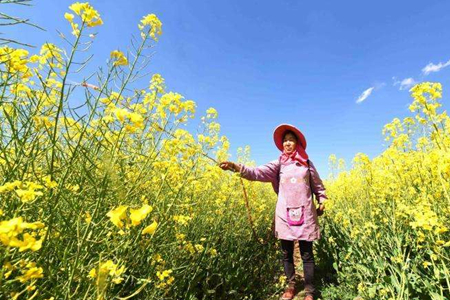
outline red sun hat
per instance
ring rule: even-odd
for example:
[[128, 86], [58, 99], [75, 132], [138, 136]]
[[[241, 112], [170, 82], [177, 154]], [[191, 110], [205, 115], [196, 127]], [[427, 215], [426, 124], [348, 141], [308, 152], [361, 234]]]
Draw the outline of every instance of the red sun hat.
[[289, 130], [295, 133], [300, 144], [305, 150], [307, 145], [306, 140], [304, 136], [301, 131], [294, 126], [289, 124], [282, 124], [277, 127], [276, 128], [273, 135], [275, 144], [280, 151], [284, 151], [283, 144], [283, 138], [286, 131]]

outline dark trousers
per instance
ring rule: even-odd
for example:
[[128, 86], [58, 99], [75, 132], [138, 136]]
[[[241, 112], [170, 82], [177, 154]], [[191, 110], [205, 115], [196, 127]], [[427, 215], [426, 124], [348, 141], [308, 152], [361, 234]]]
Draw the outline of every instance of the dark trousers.
[[[309, 294], [313, 295], [315, 291], [313, 282], [314, 276], [314, 267], [315, 267], [313, 251], [313, 242], [299, 240], [299, 246], [300, 252], [303, 263], [304, 275], [304, 281], [305, 291], [307, 295]], [[294, 250], [294, 241], [280, 240], [283, 254], [283, 262], [285, 274], [287, 278], [290, 287], [295, 287], [295, 277], [294, 256], [293, 258]]]

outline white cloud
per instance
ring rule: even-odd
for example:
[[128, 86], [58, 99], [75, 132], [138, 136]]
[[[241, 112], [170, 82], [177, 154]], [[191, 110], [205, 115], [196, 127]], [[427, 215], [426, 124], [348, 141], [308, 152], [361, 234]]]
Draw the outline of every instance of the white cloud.
[[356, 103], [360, 103], [367, 99], [371, 94], [375, 87], [371, 87], [367, 89], [357, 98]]
[[427, 75], [433, 72], [437, 72], [444, 68], [449, 66], [450, 64], [450, 60], [444, 63], [441, 62], [437, 64], [430, 63], [427, 65], [422, 69], [422, 73], [425, 75]]
[[395, 79], [394, 86], [399, 85], [399, 90], [403, 90], [408, 89], [413, 86], [417, 84], [418, 82], [415, 81], [414, 78], [406, 78], [401, 81], [397, 81], [395, 77], [393, 77], [394, 81]]

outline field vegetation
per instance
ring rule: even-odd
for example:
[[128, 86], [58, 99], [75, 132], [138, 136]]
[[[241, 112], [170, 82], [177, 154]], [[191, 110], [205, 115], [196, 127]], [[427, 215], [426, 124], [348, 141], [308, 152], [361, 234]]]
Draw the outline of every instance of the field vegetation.
[[[279, 292], [284, 284], [277, 241], [270, 235], [276, 197], [270, 185], [240, 180], [239, 175], [222, 171], [216, 163], [230, 159], [229, 140], [221, 134], [216, 109], [210, 108], [200, 117], [198, 131], [185, 129], [196, 115], [196, 103], [168, 89], [161, 74], [151, 74], [143, 87], [139, 85], [149, 61], [149, 48], [154, 47], [162, 33], [162, 22], [153, 14], [145, 15], [136, 27], [137, 34], [128, 51], [112, 50], [107, 64], [93, 74], [85, 74], [93, 37], [103, 24], [101, 16], [90, 4], [77, 2], [71, 5], [65, 15], [67, 26], [61, 33], [66, 48], [44, 42], [36, 52], [12, 42], [0, 47], [1, 100], [0, 107], [0, 200], [0, 299], [265, 299]], [[352, 299], [358, 295], [365, 299], [426, 299], [441, 300], [450, 298], [449, 286], [450, 235], [448, 231], [450, 207], [450, 119], [441, 108], [441, 84], [425, 82], [412, 88], [411, 117], [396, 119], [382, 129], [390, 146], [373, 160], [361, 153], [354, 158], [350, 170], [345, 170], [332, 154], [329, 159], [335, 175], [325, 181], [329, 198], [325, 215], [321, 220], [324, 236], [316, 245], [319, 274], [328, 274], [318, 278], [324, 299]], [[252, 166], [249, 147], [239, 149], [238, 161]], [[243, 187], [250, 202], [247, 208]]]

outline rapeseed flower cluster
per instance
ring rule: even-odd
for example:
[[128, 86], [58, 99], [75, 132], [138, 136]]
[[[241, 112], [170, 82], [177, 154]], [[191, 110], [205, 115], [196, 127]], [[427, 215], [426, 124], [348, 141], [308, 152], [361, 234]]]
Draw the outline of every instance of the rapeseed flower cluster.
[[162, 33], [162, 23], [155, 14], [148, 14], [142, 18], [138, 27], [141, 31], [141, 36], [144, 38], [148, 33], [152, 39], [156, 41], [158, 41], [158, 35], [159, 37]]
[[18, 276], [17, 278], [21, 283], [25, 283], [25, 282], [41, 278], [43, 278], [43, 268], [41, 267], [37, 267], [35, 262], [29, 262], [22, 271], [22, 275]]
[[27, 250], [38, 251], [42, 246], [42, 239], [36, 240], [36, 232], [26, 232], [29, 230], [34, 230], [43, 229], [46, 225], [40, 222], [36, 222], [30, 223], [24, 222], [22, 217], [17, 217], [6, 221], [0, 221], [0, 240], [4, 246], [20, 248], [19, 249], [20, 252]]
[[7, 46], [2, 46], [4, 47], [0, 47], [0, 64], [4, 65], [6, 73], [2, 73], [3, 80], [6, 80], [8, 74], [11, 76], [18, 76], [21, 78], [28, 78], [32, 76], [31, 70], [28, 65], [28, 60], [29, 52], [24, 49], [17, 49], [11, 48]]
[[111, 260], [107, 260], [106, 262], [101, 262], [97, 268], [93, 268], [89, 273], [89, 277], [94, 279], [95, 277], [97, 286], [104, 286], [106, 281], [107, 277], [112, 277], [111, 281], [116, 284], [120, 284], [124, 279], [120, 276], [126, 271], [125, 266], [120, 267], [115, 263]]
[[[345, 279], [349, 286], [358, 287], [355, 292], [368, 299], [391, 299], [432, 298], [439, 294], [449, 298], [448, 285], [450, 274], [446, 266], [450, 256], [449, 212], [450, 208], [450, 175], [449, 170], [450, 152], [450, 119], [445, 111], [441, 112], [442, 85], [438, 83], [424, 82], [415, 86], [410, 90], [413, 101], [409, 108], [414, 115], [402, 119], [396, 118], [390, 123], [385, 125], [382, 132], [389, 143], [387, 149], [377, 157], [370, 159], [367, 155], [360, 153], [353, 160], [353, 167], [349, 170], [337, 165], [337, 157], [330, 156], [331, 169], [339, 172], [326, 181], [327, 190], [331, 200], [327, 203], [328, 212], [325, 225], [328, 243], [323, 242], [322, 246], [334, 259], [338, 276]], [[384, 278], [391, 276], [387, 283]], [[348, 295], [348, 289], [342, 292]], [[381, 261], [382, 257], [389, 260]]]
[[[100, 18], [100, 14], [87, 2], [83, 3], [77, 2], [69, 6], [69, 9], [73, 11], [76, 15], [80, 17], [82, 22], [82, 27], [85, 23], [86, 26], [91, 27], [102, 25], [103, 23], [102, 19]], [[80, 32], [80, 28], [79, 24], [74, 22], [74, 15], [70, 13], [65, 13], [64, 18], [71, 24], [72, 30], [72, 34], [75, 36], [79, 36]]]
[[[146, 49], [162, 35], [162, 23], [155, 15], [149, 14], [140, 21], [141, 44], [127, 51], [112, 50], [109, 62], [95, 78], [83, 73], [80, 63], [93, 40], [89, 30], [103, 23], [99, 13], [88, 3], [76, 2], [64, 16], [73, 35], [68, 37], [72, 49], [58, 48], [55, 43], [45, 43], [34, 51], [6, 46], [0, 48], [0, 64], [3, 100], [0, 109], [0, 133], [2, 140], [0, 147], [0, 170], [3, 180], [0, 184], [0, 258], [2, 265], [0, 272], [0, 298], [27, 299], [77, 298], [96, 299], [128, 298], [157, 299], [170, 295], [174, 298], [196, 298], [202, 294], [216, 293], [225, 297], [240, 289], [245, 274], [271, 274], [275, 263], [259, 264], [235, 264], [248, 258], [272, 262], [277, 253], [271, 248], [263, 248], [256, 242], [248, 242], [251, 235], [238, 174], [224, 173], [215, 162], [229, 158], [230, 141], [220, 133], [217, 110], [209, 108], [197, 124], [188, 124], [198, 112], [195, 102], [168, 88], [162, 75], [154, 73], [142, 90], [138, 85], [148, 57]], [[252, 209], [256, 230], [261, 237], [270, 231], [271, 214], [276, 200], [270, 186], [258, 183], [245, 183]], [[249, 148], [239, 150], [237, 160], [252, 166]], [[256, 281], [245, 279], [248, 288], [263, 294]], [[236, 298], [240, 299], [245, 292], [236, 292]], [[77, 83], [77, 78], [87, 79]]]
[[123, 52], [117, 50], [113, 50], [110, 55], [113, 60], [114, 60], [113, 65], [116, 66], [124, 66], [128, 65], [128, 61]]
[[156, 274], [159, 280], [159, 281], [156, 285], [157, 288], [161, 288], [161, 289], [165, 288], [169, 285], [171, 285], [174, 281], [174, 277], [172, 276], [171, 275], [173, 271], [169, 269], [170, 270], [165, 270], [161, 272], [159, 270]]

